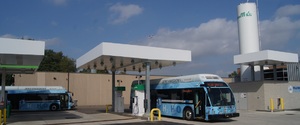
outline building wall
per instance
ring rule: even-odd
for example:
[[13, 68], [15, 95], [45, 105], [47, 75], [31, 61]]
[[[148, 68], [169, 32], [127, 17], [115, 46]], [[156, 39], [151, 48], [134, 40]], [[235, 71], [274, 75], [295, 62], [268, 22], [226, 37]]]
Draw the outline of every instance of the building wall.
[[285, 108], [288, 109], [300, 109], [300, 93], [291, 93], [288, 91], [288, 87], [291, 86], [300, 86], [300, 82], [292, 81], [294, 82], [285, 82], [275, 83], [277, 82], [270, 83], [266, 83], [264, 84], [265, 88], [266, 98], [265, 103], [268, 105], [270, 105], [270, 99], [271, 97], [274, 101], [274, 108], [277, 109], [278, 109], [278, 98], [283, 98], [284, 100]]
[[[275, 109], [279, 109], [278, 104], [278, 98], [283, 98], [284, 100], [285, 109], [300, 109], [300, 93], [291, 93], [288, 91], [288, 87], [291, 86], [300, 86], [300, 82], [295, 81], [291, 82], [283, 81], [261, 81], [257, 82], [251, 82], [233, 83], [229, 84], [231, 87], [236, 96], [242, 95], [240, 94], [245, 92], [246, 96], [247, 104], [246, 103], [247, 108], [245, 109], [250, 110], [270, 110], [270, 99], [272, 98], [274, 101], [274, 107]], [[239, 105], [239, 101], [242, 100], [238, 97], [236, 97], [236, 99], [237, 105]], [[237, 107], [242, 107], [244, 106], [239, 106]]]
[[[78, 106], [93, 105], [104, 105], [112, 103], [112, 78], [111, 74], [94, 74], [86, 73], [88, 74], [80, 73], [69, 73], [69, 91], [73, 92], [74, 94], [73, 98], [78, 100]], [[46, 72], [37, 72], [33, 74], [15, 74], [15, 85], [18, 86], [62, 86], [68, 90], [68, 73]], [[128, 105], [130, 101], [130, 95], [131, 85], [132, 81], [137, 80], [136, 75], [116, 75], [116, 79], [115, 84], [117, 86], [125, 86], [127, 90], [123, 92], [124, 101], [125, 105]], [[168, 77], [170, 76], [150, 76], [150, 79], [155, 79]], [[146, 79], [144, 75], [140, 80]], [[118, 84], [117, 80], [121, 81]]]
[[[236, 100], [237, 105], [246, 105], [244, 106], [237, 106], [240, 107], [246, 107], [243, 109], [250, 110], [263, 110], [264, 104], [265, 106], [264, 97], [264, 91], [263, 82], [243, 82], [241, 83], [231, 83], [229, 84], [233, 92], [233, 93], [237, 93], [236, 96], [239, 96], [243, 94], [245, 96], [246, 104], [239, 104], [239, 101], [241, 100]], [[234, 97], [237, 99], [239, 99], [239, 97]]]

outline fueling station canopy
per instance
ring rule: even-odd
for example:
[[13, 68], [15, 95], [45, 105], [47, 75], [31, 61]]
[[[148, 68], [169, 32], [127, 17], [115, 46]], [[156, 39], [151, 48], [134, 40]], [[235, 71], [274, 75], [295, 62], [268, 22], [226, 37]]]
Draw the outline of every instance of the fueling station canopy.
[[24, 40], [20, 39], [0, 38], [0, 72], [2, 75], [1, 88], [2, 86], [0, 97], [1, 100], [4, 100], [4, 106], [2, 102], [0, 108], [6, 108], [6, 98], [4, 98], [5, 93], [5, 89], [6, 73], [13, 73], [11, 74], [18, 73], [34, 73], [38, 68], [44, 56], [45, 47], [45, 43], [46, 42], [42, 41]]
[[0, 38], [0, 70], [2, 74], [5, 70], [6, 73], [31, 73], [35, 72], [38, 68], [38, 67], [44, 56], [45, 44], [46, 43], [42, 41], [38, 41], [26, 40], [18, 39]]
[[[236, 55], [234, 57], [234, 64], [239, 65], [246, 65], [251, 67], [251, 78], [253, 82], [255, 79], [254, 70], [254, 66], [260, 66], [260, 73], [261, 71], [260, 79], [263, 80], [264, 78], [264, 73], [263, 73], [265, 64], [266, 65], [272, 65], [273, 67], [273, 73], [275, 74], [276, 72], [276, 66], [279, 65], [284, 65], [287, 63], [294, 63], [299, 61], [298, 58], [298, 54], [292, 53], [283, 52], [271, 50], [264, 50], [262, 51], [244, 54]], [[273, 75], [274, 79], [278, 79], [276, 77], [276, 75]]]
[[103, 42], [76, 60], [76, 64], [77, 68], [88, 69], [109, 70], [113, 69], [123, 71], [145, 71], [146, 67], [145, 62], [151, 62], [151, 69], [155, 69], [178, 64], [191, 61], [191, 51], [174, 49], [162, 48], [145, 46], [133, 45], [113, 43]]
[[271, 50], [264, 50], [262, 51], [245, 54], [237, 55], [234, 56], [234, 64], [245, 65], [281, 65], [285, 63], [298, 62], [298, 54], [283, 52]]
[[[112, 108], [115, 109], [114, 93], [115, 83], [115, 71], [119, 70], [120, 71], [139, 71], [137, 72], [145, 71], [146, 77], [146, 100], [150, 100], [150, 70], [164, 67], [169, 66], [174, 66], [178, 64], [191, 61], [191, 51], [187, 50], [172, 49], [166, 48], [153, 47], [136, 45], [122, 44], [115, 43], [103, 42], [92, 49], [82, 56], [76, 60], [76, 67], [80, 69], [89, 69], [106, 70], [110, 70], [112, 73]], [[146, 113], [149, 114], [150, 112], [150, 101], [147, 101], [147, 108]]]

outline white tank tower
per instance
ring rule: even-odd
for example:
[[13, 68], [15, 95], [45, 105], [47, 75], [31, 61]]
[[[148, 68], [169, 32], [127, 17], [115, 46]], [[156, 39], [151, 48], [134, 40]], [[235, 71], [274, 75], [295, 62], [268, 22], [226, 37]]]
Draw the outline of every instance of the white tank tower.
[[272, 79], [269, 75], [267, 79], [271, 79], [276, 80], [284, 78], [282, 76], [277, 78], [277, 65], [283, 66], [288, 63], [298, 63], [298, 54], [284, 52], [269, 50], [260, 50], [260, 40], [258, 19], [258, 15], [257, 8], [255, 3], [250, 3], [241, 3], [237, 8], [237, 15], [239, 35], [240, 50], [240, 54], [234, 56], [234, 64], [241, 65], [240, 73], [240, 77], [242, 82], [247, 81], [254, 81], [265, 80], [265, 76], [264, 69], [268, 66], [272, 66], [273, 72]]
[[[238, 22], [239, 40], [240, 50], [240, 54], [244, 54], [256, 52], [260, 51], [259, 31], [258, 24], [257, 8], [255, 3], [250, 3], [246, 2], [248, 3], [240, 3], [242, 4], [238, 5], [237, 10], [238, 18], [237, 16]], [[247, 65], [241, 65], [241, 81], [247, 81], [251, 79], [251, 70], [249, 66]], [[256, 71], [260, 69], [259, 67], [255, 67], [254, 70], [256, 70]]]

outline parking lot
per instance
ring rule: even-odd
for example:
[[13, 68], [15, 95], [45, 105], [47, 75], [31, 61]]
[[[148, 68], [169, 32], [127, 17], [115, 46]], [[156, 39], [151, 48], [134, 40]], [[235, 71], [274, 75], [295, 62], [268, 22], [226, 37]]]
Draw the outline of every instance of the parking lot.
[[202, 120], [194, 121], [186, 121], [181, 119], [175, 118], [163, 117], [162, 121], [158, 121], [150, 122], [139, 117], [134, 117], [129, 113], [115, 114], [117, 113], [105, 113], [105, 110], [103, 108], [95, 107], [80, 107], [76, 110], [58, 111], [50, 111], [28, 112], [22, 112], [16, 111], [12, 112], [10, 118], [7, 119], [7, 123], [10, 125], [22, 125], [26, 124], [35, 125], [45, 125], [43, 124], [52, 125], [62, 124], [69, 125], [98, 125], [102, 124], [121, 125], [129, 125], [148, 124], [171, 125], [193, 125], [197, 124], [208, 125], [214, 124], [223, 125], [285, 125], [300, 125], [300, 111], [296, 110], [292, 110], [279, 112], [273, 112], [251, 111], [240, 111], [240, 117], [228, 119], [224, 119], [212, 121], [200, 121]]

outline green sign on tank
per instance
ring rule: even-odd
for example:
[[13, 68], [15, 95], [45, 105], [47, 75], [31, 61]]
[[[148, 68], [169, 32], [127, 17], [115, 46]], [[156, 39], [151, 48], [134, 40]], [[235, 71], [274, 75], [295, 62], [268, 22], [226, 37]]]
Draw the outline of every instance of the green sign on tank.
[[38, 67], [39, 66], [27, 65], [0, 65], [0, 68], [11, 69], [37, 69]]

